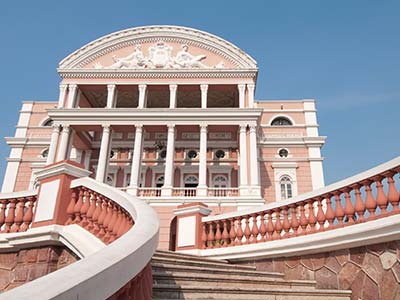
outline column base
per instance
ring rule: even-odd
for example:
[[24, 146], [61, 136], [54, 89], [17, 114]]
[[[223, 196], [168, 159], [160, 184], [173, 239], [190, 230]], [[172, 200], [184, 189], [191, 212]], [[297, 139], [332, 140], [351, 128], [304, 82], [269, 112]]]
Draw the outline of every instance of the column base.
[[262, 197], [261, 196], [261, 187], [259, 186], [250, 186], [249, 189], [249, 195], [254, 196]]
[[208, 187], [205, 185], [203, 186], [198, 186], [196, 190], [197, 194], [197, 196], [207, 196]]
[[172, 186], [170, 187], [162, 187], [161, 190], [161, 196], [168, 196], [168, 197], [172, 196]]
[[128, 186], [126, 190], [127, 193], [134, 196], [138, 196], [138, 187], [136, 187]]

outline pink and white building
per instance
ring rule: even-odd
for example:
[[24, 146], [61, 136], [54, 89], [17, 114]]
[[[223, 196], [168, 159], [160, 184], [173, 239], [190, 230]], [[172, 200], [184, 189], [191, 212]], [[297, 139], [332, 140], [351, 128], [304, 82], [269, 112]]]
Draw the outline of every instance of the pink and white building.
[[36, 173], [46, 166], [65, 160], [75, 161], [91, 172], [91, 177], [139, 197], [156, 209], [160, 219], [160, 248], [172, 248], [175, 240], [174, 211], [178, 205], [194, 202], [206, 203], [215, 213], [231, 212], [243, 208], [283, 200], [324, 186], [323, 161], [320, 150], [326, 138], [319, 135], [315, 102], [311, 99], [289, 100], [255, 100], [258, 69], [256, 61], [242, 50], [221, 38], [202, 31], [176, 26], [147, 26], [116, 32], [91, 42], [69, 55], [59, 63], [58, 73], [61, 77], [59, 99], [53, 102], [27, 101], [23, 103], [15, 135], [5, 139], [11, 149], [1, 192], [6, 193], [35, 189], [37, 182]]

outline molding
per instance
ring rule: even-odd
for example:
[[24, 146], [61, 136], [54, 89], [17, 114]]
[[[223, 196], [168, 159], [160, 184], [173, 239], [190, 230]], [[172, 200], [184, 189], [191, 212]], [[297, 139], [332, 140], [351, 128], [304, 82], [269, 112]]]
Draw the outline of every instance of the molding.
[[160, 40], [164, 42], [175, 42], [197, 47], [214, 53], [226, 59], [236, 66], [243, 68], [250, 68], [257, 71], [256, 61], [250, 56], [240, 49], [228, 41], [206, 32], [186, 27], [169, 26], [147, 26], [132, 28], [112, 33], [102, 37], [87, 44], [71, 54], [62, 60], [59, 65], [60, 69], [80, 68], [92, 62], [98, 58], [116, 50], [137, 44], [141, 44], [145, 42], [159, 42]]
[[193, 206], [186, 207], [180, 208], [178, 208], [174, 210], [174, 215], [177, 216], [182, 216], [194, 214], [198, 213], [202, 215], [207, 216], [212, 212], [212, 210], [204, 206], [200, 205], [197, 205]]
[[32, 228], [25, 232], [0, 234], [0, 253], [2, 252], [17, 251], [23, 249], [48, 245], [64, 245], [80, 258], [86, 257], [102, 249], [106, 246], [102, 241], [83, 228], [75, 224], [66, 226], [54, 225]]
[[267, 258], [282, 257], [287, 257], [311, 254], [338, 250], [386, 242], [400, 239], [400, 215], [395, 215], [389, 217], [336, 229], [304, 236], [259, 243], [247, 245], [205, 250], [199, 250], [188, 252], [178, 251], [182, 253], [189, 253], [209, 257], [216, 259], [227, 259], [231, 261], [241, 261]]
[[45, 169], [38, 171], [35, 173], [37, 181], [38, 180], [43, 180], [43, 179], [63, 174], [67, 174], [78, 178], [83, 177], [89, 176], [92, 172], [70, 164], [67, 162], [63, 162], [47, 166]]

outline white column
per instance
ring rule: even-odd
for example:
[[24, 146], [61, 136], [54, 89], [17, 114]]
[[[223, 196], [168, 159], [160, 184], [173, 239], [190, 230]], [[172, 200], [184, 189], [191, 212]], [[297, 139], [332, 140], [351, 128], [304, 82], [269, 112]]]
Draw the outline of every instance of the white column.
[[239, 143], [240, 173], [240, 184], [241, 194], [247, 190], [248, 186], [248, 180], [247, 159], [247, 139], [246, 137], [247, 125], [240, 125], [239, 129], [240, 131], [239, 135], [239, 139], [240, 145]]
[[143, 126], [141, 125], [137, 125], [136, 128], [135, 133], [135, 137], [133, 153], [131, 171], [131, 177], [130, 182], [129, 189], [131, 189], [132, 194], [136, 195], [137, 193], [137, 189], [139, 185], [139, 181], [141, 168], [142, 156], [143, 133]]
[[116, 103], [115, 104], [115, 99], [116, 85], [114, 84], [111, 84], [107, 85], [108, 94], [107, 95], [107, 101], [106, 108], [114, 108]]
[[75, 104], [75, 103], [77, 92], [78, 87], [77, 84], [70, 84], [68, 88], [69, 91], [68, 98], [67, 108], [74, 108]]
[[139, 91], [138, 108], [144, 108], [145, 104], [146, 94], [146, 90], [147, 86], [144, 84], [142, 84], [138, 86]]
[[250, 161], [251, 171], [250, 175], [251, 179], [251, 186], [255, 187], [259, 187], [260, 186], [259, 179], [259, 165], [258, 156], [257, 135], [257, 129], [256, 125], [250, 125], [250, 140], [249, 138], [250, 146]]
[[201, 93], [201, 108], [207, 108], [207, 99], [208, 85], [206, 84], [202, 84], [200, 85]]
[[60, 131], [59, 125], [58, 124], [53, 126], [53, 129], [51, 137], [50, 145], [47, 158], [46, 165], [48, 165], [54, 163], [55, 161], [57, 147]]
[[253, 108], [254, 106], [254, 97], [255, 85], [253, 84], [247, 84], [248, 96], [248, 106], [249, 108]]
[[207, 196], [207, 187], [206, 183], [207, 171], [207, 125], [200, 125], [200, 147], [199, 168], [199, 182], [198, 186], [197, 191], [198, 196]]
[[179, 87], [175, 84], [171, 84], [170, 86], [169, 84], [170, 96], [170, 104], [169, 108], [176, 108], [176, 101], [177, 87]]
[[173, 181], [174, 171], [174, 167], [175, 145], [175, 125], [168, 125], [167, 145], [167, 149], [165, 167], [164, 181], [164, 185], [162, 189], [162, 195], [165, 196], [171, 196], [172, 194]]
[[244, 84], [238, 84], [239, 98], [239, 108], [245, 108], [245, 91], [246, 85]]
[[100, 151], [98, 161], [96, 176], [96, 180], [101, 181], [99, 182], [104, 182], [107, 170], [107, 164], [109, 152], [110, 138], [111, 129], [109, 124], [105, 124], [101, 126], [103, 126], [103, 130], [101, 142]]
[[67, 159], [67, 154], [69, 143], [70, 133], [70, 129], [69, 124], [65, 124], [67, 125], [62, 125], [61, 138], [58, 153], [57, 157], [57, 161], [61, 161]]
[[69, 85], [65, 84], [60, 84], [59, 89], [60, 92], [59, 93], [58, 108], [63, 108], [65, 104], [65, 99], [67, 87]]

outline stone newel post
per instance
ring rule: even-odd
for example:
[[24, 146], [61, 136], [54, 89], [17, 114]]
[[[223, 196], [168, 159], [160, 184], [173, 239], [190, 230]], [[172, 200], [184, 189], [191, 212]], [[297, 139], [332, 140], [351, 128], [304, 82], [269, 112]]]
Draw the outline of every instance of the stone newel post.
[[200, 202], [196, 202], [194, 203], [186, 204], [178, 206], [174, 213], [177, 217], [176, 228], [176, 251], [183, 251], [190, 250], [201, 249], [201, 245], [202, 225], [201, 221], [204, 216], [208, 216], [211, 212], [207, 205]]
[[42, 170], [37, 172], [36, 175], [40, 185], [37, 198], [37, 204], [32, 223], [32, 228], [54, 224], [64, 225], [67, 220], [67, 208], [71, 200], [72, 195], [72, 191], [70, 187], [71, 181], [77, 178], [89, 176], [91, 172], [84, 169], [82, 165], [72, 161], [65, 160], [47, 166]]

